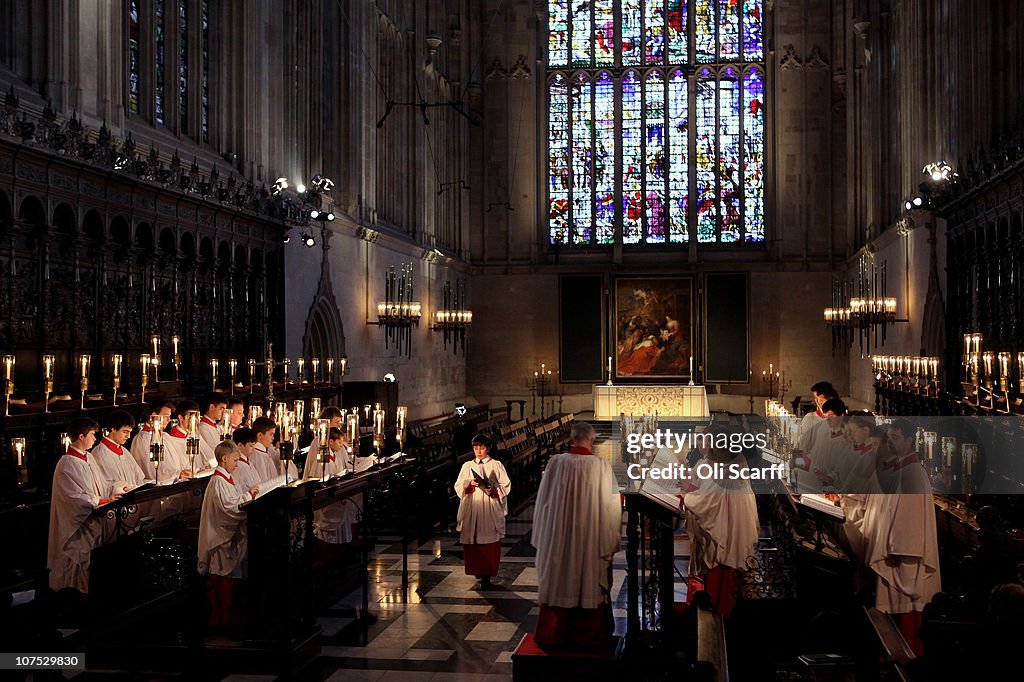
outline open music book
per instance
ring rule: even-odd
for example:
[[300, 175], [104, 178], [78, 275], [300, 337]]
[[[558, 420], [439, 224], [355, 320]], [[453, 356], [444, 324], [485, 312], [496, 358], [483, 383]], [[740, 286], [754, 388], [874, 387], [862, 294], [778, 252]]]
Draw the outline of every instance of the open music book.
[[845, 520], [845, 514], [841, 507], [824, 496], [816, 494], [801, 494], [798, 500], [799, 503], [812, 509], [822, 512], [839, 520]]

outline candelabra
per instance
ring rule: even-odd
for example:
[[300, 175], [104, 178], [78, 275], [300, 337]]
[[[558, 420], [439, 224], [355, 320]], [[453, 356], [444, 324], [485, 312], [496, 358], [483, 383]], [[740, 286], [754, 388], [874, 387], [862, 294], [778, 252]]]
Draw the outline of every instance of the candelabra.
[[386, 349], [394, 343], [403, 354], [411, 355], [411, 328], [418, 325], [421, 314], [421, 304], [414, 300], [413, 270], [411, 263], [401, 267], [401, 275], [396, 274], [394, 267], [389, 268], [385, 275], [385, 300], [377, 304], [377, 322], [368, 322], [385, 328]]
[[886, 287], [886, 263], [877, 266], [866, 257], [861, 257], [859, 264], [859, 272], [855, 282], [837, 279], [833, 283], [832, 306], [824, 309], [824, 322], [831, 328], [833, 353], [838, 349], [846, 353], [857, 336], [862, 357], [865, 346], [872, 343], [876, 347], [885, 343], [888, 325], [896, 321], [896, 299], [885, 295]]
[[453, 287], [451, 281], [446, 281], [443, 291], [443, 305], [441, 309], [435, 312], [432, 330], [443, 332], [443, 344], [446, 349], [450, 342], [453, 347], [453, 352], [465, 351], [465, 341], [468, 329], [472, 323], [472, 311], [466, 307], [466, 286], [464, 280], [458, 280]]
[[770, 363], [768, 370], [762, 370], [762, 383], [768, 385], [768, 395], [771, 400], [775, 400], [775, 389], [780, 379], [780, 372], [774, 369], [773, 363]]
[[545, 419], [545, 399], [548, 394], [548, 388], [552, 381], [552, 371], [546, 369], [546, 365], [543, 362], [539, 371], [535, 371], [533, 379], [530, 386], [532, 399], [532, 414], [536, 414], [536, 403], [538, 396], [540, 400], [541, 419]]
[[5, 416], [9, 416], [9, 409], [12, 396], [14, 392], [14, 383], [13, 374], [15, 363], [15, 355], [4, 355], [5, 395]]
[[23, 437], [16, 437], [11, 439], [11, 445], [15, 458], [15, 462], [17, 470], [17, 483], [19, 488], [23, 488], [27, 482], [26, 449], [26, 439]]
[[43, 356], [44, 372], [44, 412], [49, 413], [49, 398], [53, 391], [53, 387], [55, 356], [48, 354]]

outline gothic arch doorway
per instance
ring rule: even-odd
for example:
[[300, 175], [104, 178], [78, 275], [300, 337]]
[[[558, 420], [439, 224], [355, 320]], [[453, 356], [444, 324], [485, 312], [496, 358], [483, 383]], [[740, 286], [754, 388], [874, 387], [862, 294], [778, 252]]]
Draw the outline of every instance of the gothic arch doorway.
[[328, 296], [319, 290], [306, 321], [303, 343], [303, 356], [309, 358], [316, 357], [324, 361], [328, 358], [338, 359], [345, 355], [345, 344], [343, 324], [336, 304], [328, 289]]

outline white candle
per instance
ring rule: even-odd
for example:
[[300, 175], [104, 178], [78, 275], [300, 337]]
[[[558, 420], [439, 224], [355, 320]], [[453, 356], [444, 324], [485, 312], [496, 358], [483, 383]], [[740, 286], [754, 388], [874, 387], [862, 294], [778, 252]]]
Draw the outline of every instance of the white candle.
[[608, 366], [608, 372], [611, 373], [612, 371], [612, 358], [610, 355], [607, 360]]
[[693, 358], [692, 354], [689, 358], [689, 371], [692, 376], [693, 373]]

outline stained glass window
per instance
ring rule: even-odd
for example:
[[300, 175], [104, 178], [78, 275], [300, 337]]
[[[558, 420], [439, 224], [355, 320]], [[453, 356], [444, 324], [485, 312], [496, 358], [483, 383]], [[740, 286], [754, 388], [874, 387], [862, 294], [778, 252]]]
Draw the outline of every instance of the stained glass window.
[[165, 65], [165, 23], [164, 0], [155, 0], [155, 116], [156, 121], [160, 126], [164, 124]]
[[548, 230], [551, 243], [578, 246], [621, 244], [684, 244], [695, 234], [698, 243], [764, 242], [764, 69], [762, 0], [548, 0]]
[[209, 142], [209, 70], [210, 50], [209, 39], [210, 35], [209, 4], [208, 0], [203, 0], [201, 7], [201, 36], [202, 58], [201, 97], [201, 133], [203, 142]]
[[181, 1], [179, 5], [179, 125], [180, 133], [187, 133], [189, 109], [188, 104], [188, 74], [189, 70], [188, 45], [188, 29], [187, 2]]
[[140, 92], [140, 25], [138, 0], [131, 0], [129, 4], [128, 29], [128, 60], [129, 72], [128, 93], [129, 113], [134, 114], [140, 114], [139, 96]]

